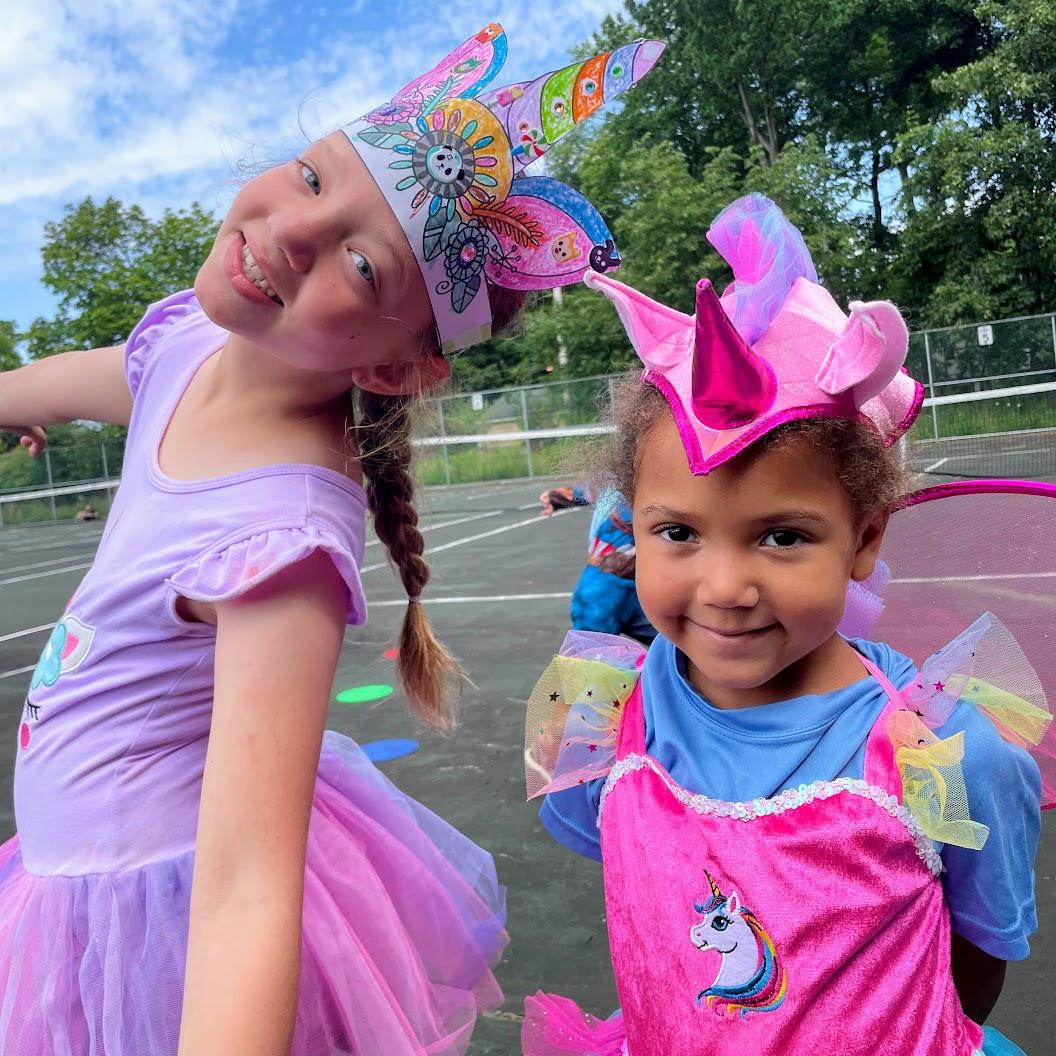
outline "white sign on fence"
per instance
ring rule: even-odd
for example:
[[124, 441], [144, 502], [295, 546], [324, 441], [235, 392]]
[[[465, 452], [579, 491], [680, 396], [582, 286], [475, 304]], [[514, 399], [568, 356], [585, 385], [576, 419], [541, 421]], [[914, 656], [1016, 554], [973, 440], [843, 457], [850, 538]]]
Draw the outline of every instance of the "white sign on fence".
[[482, 393], [473, 393], [471, 396], [471, 408], [475, 411], [480, 411], [484, 409], [484, 398]]
[[978, 344], [981, 346], [989, 346], [993, 345], [993, 328], [991, 324], [977, 326], [977, 332]]

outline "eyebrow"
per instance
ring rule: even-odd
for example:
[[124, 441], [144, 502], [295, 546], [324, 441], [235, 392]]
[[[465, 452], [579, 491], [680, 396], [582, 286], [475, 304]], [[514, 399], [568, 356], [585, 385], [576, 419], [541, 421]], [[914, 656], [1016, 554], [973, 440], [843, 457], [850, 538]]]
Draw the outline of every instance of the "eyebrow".
[[[791, 508], [767, 513], [751, 519], [752, 525], [766, 525], [780, 522], [807, 523], [823, 525], [829, 522], [821, 515], [809, 510]], [[682, 522], [691, 522], [700, 515], [657, 504], [650, 504], [641, 510], [641, 515], [658, 515]]]
[[811, 510], [793, 509], [778, 510], [763, 515], [753, 519], [753, 523], [760, 524], [769, 524], [777, 522], [804, 522], [822, 525], [828, 523], [825, 517]]
[[658, 504], [650, 504], [641, 510], [641, 515], [656, 514], [675, 520], [683, 521], [693, 519], [693, 514]]

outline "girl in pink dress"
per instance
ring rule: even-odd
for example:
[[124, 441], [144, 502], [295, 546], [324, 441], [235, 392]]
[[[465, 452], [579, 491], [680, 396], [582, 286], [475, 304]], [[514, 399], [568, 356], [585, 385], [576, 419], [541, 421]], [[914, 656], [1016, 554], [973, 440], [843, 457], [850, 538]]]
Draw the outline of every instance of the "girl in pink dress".
[[[1049, 514], [1053, 489], [1014, 482], [922, 493], [909, 500], [897, 441], [921, 407], [921, 387], [902, 370], [909, 335], [897, 310], [887, 302], [853, 303], [848, 318], [819, 283], [802, 239], [772, 202], [754, 195], [727, 208], [708, 234], [737, 277], [720, 299], [706, 279], [698, 284], [695, 319], [669, 309], [604, 276], [585, 279], [612, 300], [646, 369], [619, 403], [611, 474], [633, 506], [640, 602], [660, 635], [646, 654], [632, 641], [573, 632], [537, 686], [529, 705], [525, 754], [530, 795], [547, 794], [541, 817], [556, 839], [603, 862], [608, 930], [622, 1013], [600, 1022], [565, 999], [541, 993], [526, 1001], [525, 1056], [990, 1056], [1021, 1051], [983, 1023], [1000, 993], [1006, 961], [1024, 958], [1035, 921], [1032, 872], [1042, 801], [1052, 803], [1052, 725], [1041, 681], [998, 618], [986, 613], [966, 628], [940, 582], [1006, 578], [955, 574], [924, 511], [947, 505], [948, 524], [971, 519], [985, 542], [988, 499], [1004, 491], [1003, 526]], [[920, 643], [962, 632], [919, 668], [889, 645], [864, 637], [898, 612], [898, 624]], [[906, 574], [904, 557], [918, 546], [930, 530], [931, 566]], [[899, 609], [900, 590], [928, 582], [928, 605]], [[1002, 602], [999, 582], [984, 602], [1015, 615], [1017, 590]], [[1022, 534], [1008, 526], [999, 542], [1015, 552]], [[1038, 665], [1051, 681], [1051, 647]]]
[[[548, 145], [648, 71], [663, 45], [644, 41], [505, 89], [492, 84], [506, 57], [506, 34], [492, 23], [380, 107], [248, 183], [236, 197], [194, 286], [154, 304], [123, 345], [56, 356], [0, 378], [0, 427], [19, 430], [31, 451], [39, 450], [47, 423], [86, 417], [130, 426], [121, 482], [95, 561], [56, 626], [29, 684], [18, 740], [14, 801], [19, 834], [0, 848], [0, 1054], [18, 1056], [448, 1056], [466, 1052], [478, 1012], [502, 1001], [492, 970], [505, 945], [503, 893], [490, 855], [390, 784], [351, 740], [323, 729], [345, 627], [368, 618], [360, 574], [368, 509], [410, 600], [399, 644], [399, 670], [411, 707], [438, 728], [452, 721], [444, 682], [458, 667], [431, 632], [420, 602], [429, 577], [410, 479], [410, 410], [417, 394], [451, 375], [450, 355], [503, 329], [529, 289], [549, 288], [619, 264], [611, 238], [597, 211], [570, 187], [522, 171]], [[537, 132], [530, 153], [520, 123]]]

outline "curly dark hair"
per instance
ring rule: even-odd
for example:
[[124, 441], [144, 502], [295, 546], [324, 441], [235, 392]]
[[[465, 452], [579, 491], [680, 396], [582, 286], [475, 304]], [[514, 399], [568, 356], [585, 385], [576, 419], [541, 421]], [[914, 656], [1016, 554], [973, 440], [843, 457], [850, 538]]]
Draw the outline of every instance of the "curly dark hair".
[[[796, 441], [807, 441], [831, 457], [835, 473], [848, 500], [856, 523], [880, 510], [889, 510], [897, 500], [911, 490], [912, 476], [905, 468], [897, 447], [885, 447], [877, 433], [863, 421], [844, 418], [816, 417], [787, 422], [772, 430], [747, 448], [745, 454], [756, 456]], [[655, 386], [640, 381], [637, 374], [623, 379], [614, 392], [613, 410], [616, 432], [606, 454], [602, 468], [604, 477], [631, 501], [633, 497], [643, 441], [657, 424], [671, 414], [666, 398]]]

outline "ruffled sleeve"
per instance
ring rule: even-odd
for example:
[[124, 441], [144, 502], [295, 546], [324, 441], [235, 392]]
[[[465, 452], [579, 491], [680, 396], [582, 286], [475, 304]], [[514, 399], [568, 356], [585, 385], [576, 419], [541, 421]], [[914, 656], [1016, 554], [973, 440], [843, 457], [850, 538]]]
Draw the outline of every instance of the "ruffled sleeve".
[[201, 311], [193, 290], [184, 290], [151, 305], [129, 336], [125, 344], [124, 365], [126, 378], [131, 394], [135, 398], [159, 340], [174, 324], [190, 315]]
[[220, 543], [184, 566], [165, 582], [179, 595], [198, 601], [221, 602], [242, 596], [279, 572], [303, 560], [318, 550], [328, 554], [348, 588], [348, 624], [357, 625], [365, 622], [367, 613], [358, 564], [348, 544], [326, 526], [308, 522], [299, 525], [276, 527]]
[[538, 682], [528, 702], [525, 737], [526, 786], [529, 799], [574, 787], [606, 775], [615, 757], [617, 731], [622, 710], [637, 683], [645, 653], [643, 646], [627, 638], [573, 630]]

